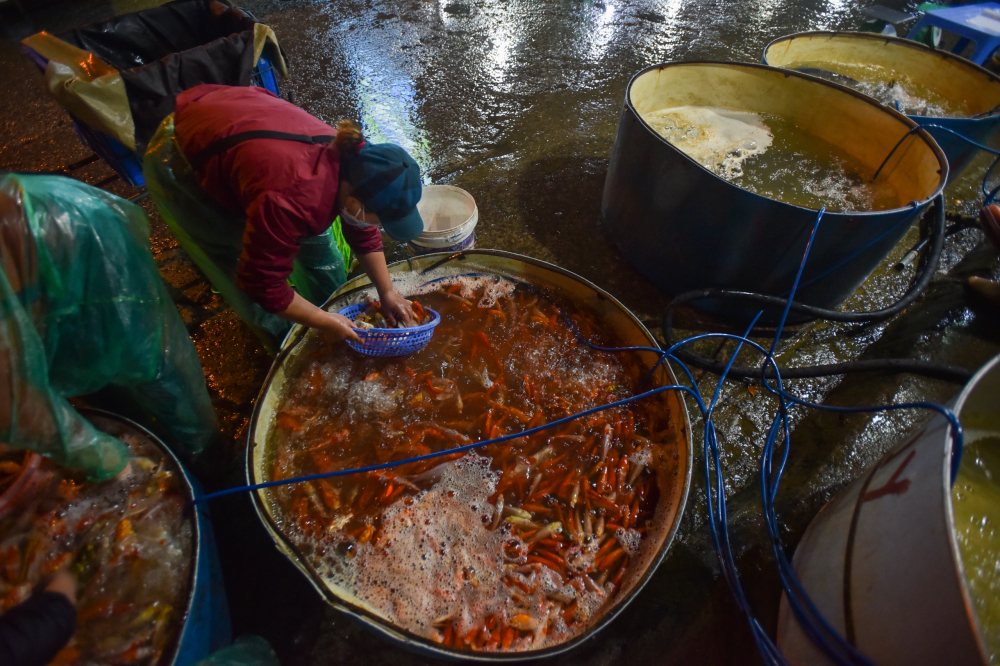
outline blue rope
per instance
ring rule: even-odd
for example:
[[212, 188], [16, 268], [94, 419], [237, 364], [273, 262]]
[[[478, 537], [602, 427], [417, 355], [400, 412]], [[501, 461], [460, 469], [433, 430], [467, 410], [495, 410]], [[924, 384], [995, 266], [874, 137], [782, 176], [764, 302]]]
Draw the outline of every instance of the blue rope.
[[[910, 224], [917, 213], [919, 204], [916, 200], [909, 204], [914, 209], [911, 214], [902, 216], [899, 220], [859, 249], [843, 259], [816, 275], [803, 282], [800, 286], [805, 287], [814, 283], [840, 268], [882, 240], [885, 236], [895, 232], [897, 228], [905, 224]], [[788, 291], [781, 298], [788, 298]]]
[[694, 394], [690, 388], [680, 385], [670, 385], [657, 388], [610, 403], [585, 410], [527, 430], [487, 440], [483, 440], [444, 450], [421, 455], [397, 461], [393, 461], [362, 467], [330, 471], [284, 479], [239, 486], [203, 495], [192, 503], [203, 503], [209, 500], [232, 494], [251, 491], [334, 477], [378, 471], [408, 464], [450, 455], [533, 435], [543, 431], [589, 415], [631, 403], [670, 390], [677, 390]]
[[990, 176], [994, 169], [1000, 161], [1000, 150], [994, 149], [979, 143], [949, 128], [934, 124], [927, 124], [922, 127], [938, 129], [952, 134], [968, 143], [997, 157], [993, 162], [984, 175], [981, 185], [981, 189], [984, 196], [983, 206], [988, 205], [994, 201], [1000, 189], [1000, 184], [991, 191], [987, 191], [987, 184]]
[[918, 128], [929, 128], [938, 129], [949, 133], [978, 148], [994, 155], [1000, 155], [1000, 150], [989, 147], [974, 140], [952, 129], [939, 125], [931, 123], [919, 125]]
[[[771, 387], [762, 371], [762, 383], [779, 398], [779, 410], [776, 414], [762, 453], [760, 473], [762, 504], [776, 562], [789, 605], [803, 630], [813, 642], [838, 664], [872, 666], [872, 662], [837, 632], [820, 613], [800, 583], [784, 550], [777, 515], [774, 504], [791, 448], [791, 436], [788, 418], [788, 402], [801, 405], [812, 404], [792, 396], [784, 391], [779, 368], [772, 358], [790, 307], [790, 301], [782, 317], [766, 359], [774, 367], [777, 387]], [[948, 418], [959, 444], [952, 450], [958, 454], [952, 457], [952, 484], [956, 478], [961, 454], [962, 427], [949, 409], [928, 403], [911, 403], [906, 405], [894, 405], [871, 408], [832, 408], [833, 411], [857, 412], [928, 407], [938, 410]], [[771, 482], [774, 448], [779, 431], [783, 434], [785, 443], [778, 468]], [[799, 271], [800, 277], [809, 253], [808, 244]], [[813, 232], [813, 238], [824, 213], [820, 210]], [[797, 283], [792, 289], [793, 296], [797, 288]]]
[[[866, 666], [873, 666], [859, 651], [831, 627], [815, 607], [800, 583], [785, 555], [774, 505], [779, 483], [787, 462], [791, 440], [787, 406], [783, 389], [779, 395], [779, 410], [775, 415], [762, 455], [760, 472], [762, 497], [765, 519], [786, 597], [802, 629], [817, 646], [838, 664], [862, 664]], [[815, 238], [825, 211], [825, 206], [818, 213], [787, 303], [766, 358], [775, 367], [777, 386], [782, 387], [780, 371], [773, 357]], [[781, 460], [773, 485], [767, 480], [771, 477], [772, 458], [779, 424], [785, 436], [785, 443]]]
[[1000, 164], [1000, 156], [998, 156], [987, 170], [982, 181], [981, 187], [984, 197], [984, 201], [983, 205], [986, 206], [992, 203], [996, 198], [999, 191], [1000, 193], [1000, 185], [990, 191], [987, 191], [987, 186], [990, 176], [997, 165]]
[[[805, 634], [837, 664], [871, 666], [871, 662], [855, 647], [846, 641], [823, 617], [801, 585], [784, 550], [774, 503], [787, 462], [791, 445], [788, 403], [842, 412], [863, 412], [921, 408], [933, 409], [943, 414], [952, 426], [954, 441], [951, 473], [953, 482], [957, 475], [961, 452], [962, 431], [955, 415], [944, 407], [923, 402], [865, 408], [839, 407], [813, 404], [784, 392], [779, 368], [773, 356], [790, 307], [786, 305], [785, 311], [769, 351], [746, 339], [749, 331], [741, 338], [765, 356], [762, 372], [763, 384], [779, 398], [779, 406], [762, 453], [760, 473], [762, 498], [766, 522], [781, 580], [791, 609]], [[707, 484], [706, 493], [713, 541], [719, 555], [724, 577], [731, 588], [738, 604], [747, 616], [760, 652], [767, 663], [784, 663], [768, 636], [759, 631], [760, 624], [753, 615], [738, 580], [727, 533], [724, 494], [716, 491], [719, 501], [719, 511], [713, 509], [709, 457], [716, 466], [716, 487], [722, 489], [716, 431], [709, 417], [720, 392], [718, 385], [712, 405], [707, 411], [705, 472]], [[769, 481], [772, 475], [775, 443], [779, 432], [783, 433], [785, 444], [773, 481]], [[823, 215], [820, 211], [795, 282], [800, 280], [811, 245]], [[763, 375], [768, 364], [775, 370], [776, 387], [772, 387]], [[676, 362], [672, 354], [675, 349], [694, 340], [694, 338], [677, 343], [664, 354]], [[720, 386], [740, 349], [739, 344], [720, 379]], [[742, 337], [719, 334], [695, 338], [718, 337]], [[689, 378], [693, 378], [685, 365], [679, 363]], [[794, 284], [792, 291], [793, 296], [797, 288]]]

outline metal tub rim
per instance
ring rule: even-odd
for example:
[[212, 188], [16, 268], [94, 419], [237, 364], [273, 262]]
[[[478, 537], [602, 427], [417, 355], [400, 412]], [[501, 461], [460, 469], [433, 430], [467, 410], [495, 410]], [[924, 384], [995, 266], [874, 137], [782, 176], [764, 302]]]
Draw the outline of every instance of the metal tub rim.
[[[768, 64], [767, 55], [770, 49], [777, 44], [799, 38], [810, 37], [845, 37], [853, 39], [865, 39], [893, 44], [947, 60], [952, 60], [1000, 83], [1000, 76], [976, 63], [956, 54], [940, 49], [936, 49], [920, 42], [900, 37], [858, 31], [832, 30], [817, 30], [792, 33], [771, 40], [764, 48], [761, 58], [761, 64], [770, 67], [784, 68]], [[849, 88], [821, 78], [801, 72], [796, 73], [805, 76], [856, 92]], [[940, 116], [926, 116], [930, 118], [944, 118]], [[894, 111], [890, 106], [885, 108]], [[966, 121], [970, 118], [959, 118]]]
[[[953, 489], [952, 484], [945, 483], [943, 488], [945, 513], [945, 525], [948, 533], [947, 537], [951, 550], [960, 589], [968, 611], [977, 642], [984, 664], [990, 663], [989, 654], [989, 645], [979, 616], [966, 573], [966, 563], [958, 539], [958, 528], [955, 523]], [[952, 411], [961, 419], [963, 410], [970, 399], [986, 378], [1000, 368], [1000, 355], [997, 355], [983, 365], [968, 382], [956, 398]], [[945, 435], [945, 459], [950, 460], [954, 443], [952, 435], [948, 431]]]
[[[898, 72], [943, 98], [961, 106], [963, 116], [907, 114], [913, 121], [928, 128], [949, 161], [948, 184], [954, 183], [980, 153], [979, 148], [964, 139], [970, 139], [981, 144], [987, 143], [1000, 127], [1000, 116], [996, 112], [1000, 102], [1000, 76], [960, 56], [907, 39], [854, 31], [827, 31], [796, 32], [773, 40], [762, 50], [761, 61], [766, 65], [785, 68], [799, 61], [815, 60], [820, 67], [835, 73], [855, 76], [862, 82], [888, 82], [886, 72]], [[868, 64], [876, 66], [882, 70], [870, 78], [845, 71], [843, 67], [851, 68]], [[958, 136], [939, 130], [936, 126], [955, 132]], [[822, 79], [819, 74], [806, 74]]]
[[[693, 443], [690, 417], [684, 395], [676, 395], [683, 421], [686, 460], [683, 471], [677, 470], [681, 487], [672, 523], [665, 532], [662, 544], [630, 591], [619, 600], [582, 633], [562, 643], [540, 650], [498, 653], [468, 652], [443, 647], [426, 638], [396, 627], [368, 610], [340, 597], [318, 581], [322, 578], [297, 548], [280, 530], [265, 507], [261, 490], [251, 493], [254, 509], [278, 548], [306, 577], [309, 582], [329, 605], [351, 617], [369, 629], [408, 650], [447, 660], [486, 663], [511, 663], [552, 657], [575, 649], [604, 629], [642, 592], [669, 552], [681, 523], [689, 494], [693, 470]], [[559, 266], [535, 258], [500, 250], [475, 249], [453, 253], [433, 253], [400, 260], [389, 265], [390, 274], [439, 266], [449, 261], [481, 256], [517, 261], [543, 269], [578, 282], [620, 311], [654, 347], [660, 347], [655, 338], [635, 315], [608, 292], [584, 278]], [[309, 329], [296, 324], [288, 333], [260, 389], [248, 427], [246, 462], [247, 484], [257, 483], [254, 469], [255, 433], [258, 427], [261, 407], [279, 369]], [[363, 274], [341, 286], [322, 306], [325, 310], [336, 301], [357, 290], [370, 288], [370, 280]], [[666, 376], [678, 383], [671, 368], [665, 368]]]
[[796, 77], [812, 83], [824, 85], [841, 93], [846, 93], [867, 104], [878, 108], [893, 117], [912, 131], [912, 135], [923, 138], [937, 158], [941, 167], [938, 186], [925, 198], [902, 206], [877, 210], [857, 211], [827, 211], [824, 216], [845, 216], [858, 217], [887, 215], [927, 205], [944, 189], [948, 177], [949, 163], [944, 153], [931, 135], [917, 123], [905, 115], [879, 103], [873, 98], [847, 87], [813, 76], [792, 70], [758, 63], [735, 62], [711, 60], [689, 60], [683, 61], [669, 61], [650, 65], [636, 73], [630, 80], [625, 90], [625, 107], [631, 111], [641, 124], [653, 137], [714, 179], [738, 189], [745, 193], [779, 204], [815, 214], [820, 210], [806, 207], [762, 195], [747, 189], [712, 172], [663, 137], [649, 125], [632, 103], [632, 89], [637, 80], [651, 71], [660, 71], [672, 67], [701, 66], [713, 66], [754, 69], [773, 72], [789, 78]]

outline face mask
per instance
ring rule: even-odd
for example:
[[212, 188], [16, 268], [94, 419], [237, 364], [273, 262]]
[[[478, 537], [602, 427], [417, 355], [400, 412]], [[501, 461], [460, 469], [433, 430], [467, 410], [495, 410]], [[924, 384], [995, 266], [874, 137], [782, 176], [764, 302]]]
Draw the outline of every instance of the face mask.
[[360, 228], [365, 228], [375, 226], [364, 221], [364, 210], [363, 206], [359, 210], [362, 217], [359, 219], [353, 215], [347, 212], [346, 208], [341, 209], [341, 219], [346, 223], [352, 226]]

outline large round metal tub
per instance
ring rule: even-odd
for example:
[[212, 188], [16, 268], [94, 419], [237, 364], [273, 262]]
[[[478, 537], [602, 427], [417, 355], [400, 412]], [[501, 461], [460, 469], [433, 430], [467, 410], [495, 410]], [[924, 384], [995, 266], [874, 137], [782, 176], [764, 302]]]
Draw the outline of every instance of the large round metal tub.
[[[647, 278], [669, 294], [714, 287], [788, 295], [818, 212], [758, 195], [720, 178], [665, 140], [642, 119], [643, 114], [673, 106], [707, 106], [778, 116], [794, 121], [800, 129], [844, 150], [873, 173], [904, 135], [915, 126], [911, 120], [856, 92], [796, 72], [752, 64], [703, 62], [657, 64], [637, 74], [629, 84], [608, 171], [601, 212], [606, 231], [627, 260]], [[923, 130], [916, 130], [893, 154], [880, 174], [898, 193], [898, 207], [874, 212], [827, 213], [819, 229], [795, 300], [831, 309], [847, 299], [884, 258], [944, 186], [949, 167], [942, 151]]]
[[[206, 511], [198, 510], [190, 513], [193, 539], [191, 577], [186, 604], [182, 610], [182, 625], [172, 646], [154, 666], [184, 666], [205, 659], [213, 652], [229, 644], [232, 640], [229, 614], [214, 535]], [[182, 490], [188, 501], [192, 501], [201, 494], [200, 486], [186, 471], [174, 453], [156, 436], [138, 424], [124, 417], [100, 409], [80, 409], [81, 414], [99, 430], [118, 438], [127, 435], [157, 448], [167, 463], [178, 475]]]
[[[693, 454], [688, 416], [684, 402], [677, 393], [670, 393], [677, 431], [683, 433], [684, 441], [679, 450], [678, 473], [672, 497], [660, 499], [666, 509], [657, 512], [657, 523], [633, 573], [623, 584], [617, 600], [585, 632], [566, 642], [543, 650], [508, 653], [465, 652], [445, 647], [395, 626], [359, 600], [325, 581], [278, 527], [264, 490], [253, 494], [254, 503], [259, 516], [280, 550], [304, 573], [327, 602], [389, 640], [409, 649], [439, 657], [469, 661], [510, 662], [549, 656], [567, 651], [593, 636], [615, 618], [643, 588], [665, 556], [681, 520], [690, 484]], [[608, 293], [583, 279], [558, 267], [535, 259], [501, 251], [472, 250], [454, 255], [440, 253], [425, 255], [393, 264], [388, 268], [394, 276], [403, 277], [426, 269], [452, 256], [452, 262], [467, 272], [499, 273], [551, 290], [597, 313], [629, 345], [656, 346], [655, 340], [638, 319]], [[265, 448], [286, 383], [295, 378], [285, 373], [305, 337], [316, 333], [297, 326], [292, 329], [261, 390], [250, 424], [247, 463], [247, 482], [256, 483], [270, 479]], [[360, 291], [371, 286], [368, 277], [361, 276], [344, 284], [323, 307], [335, 311], [361, 297]], [[671, 371], [662, 367], [653, 380], [657, 385], [675, 384], [676, 380]], [[655, 362], [654, 355], [649, 355], [648, 366]]]
[[[881, 461], [827, 504], [811, 523], [795, 551], [793, 564], [805, 589], [827, 621], [879, 666], [982, 665], [989, 664], [966, 581], [953, 515], [951, 476], [951, 440], [946, 419], [936, 415], [925, 427], [889, 452]], [[1000, 356], [981, 368], [958, 397], [954, 408], [966, 430], [966, 437], [1000, 435]], [[791, 665], [831, 664], [803, 633], [783, 596], [778, 623], [778, 643]]]
[[[857, 73], [861, 67], [866, 70], [865, 81], [888, 83], [900, 77], [905, 77], [956, 105], [967, 118], [958, 118], [910, 115], [910, 119], [921, 125], [932, 124], [940, 125], [980, 143], [987, 141], [1000, 126], [1000, 113], [982, 118], [970, 117], [988, 112], [1000, 106], [1000, 77], [965, 59], [911, 40], [867, 33], [843, 32], [805, 32], [786, 36], [773, 41], [764, 49], [763, 60], [765, 64], [778, 67], [787, 67], [806, 62], [815, 63], [813, 67], [860, 80]], [[933, 128], [926, 129], [943, 150], [949, 162], [949, 182], [955, 179], [979, 150], [948, 132]]]

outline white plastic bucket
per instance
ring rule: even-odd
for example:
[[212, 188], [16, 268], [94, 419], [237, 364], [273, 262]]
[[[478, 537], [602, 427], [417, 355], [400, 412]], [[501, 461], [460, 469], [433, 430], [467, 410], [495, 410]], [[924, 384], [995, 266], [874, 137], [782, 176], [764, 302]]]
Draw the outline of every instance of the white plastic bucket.
[[425, 254], [435, 252], [459, 251], [473, 248], [475, 243], [474, 229], [478, 221], [478, 210], [474, 198], [466, 191], [450, 185], [431, 185], [423, 187], [421, 198], [417, 205], [424, 224], [424, 232], [408, 244], [415, 254]]

